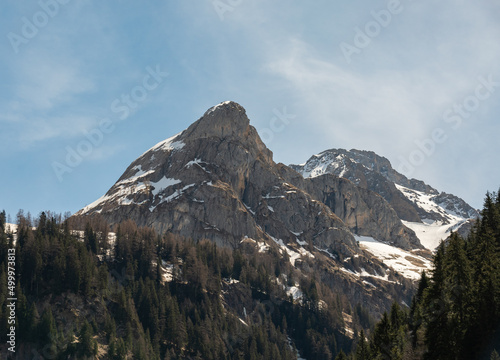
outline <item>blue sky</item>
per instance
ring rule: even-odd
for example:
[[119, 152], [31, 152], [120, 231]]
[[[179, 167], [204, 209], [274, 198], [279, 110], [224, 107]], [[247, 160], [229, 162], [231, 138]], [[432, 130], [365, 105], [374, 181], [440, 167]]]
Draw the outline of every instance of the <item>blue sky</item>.
[[[19, 208], [36, 215], [41, 211], [74, 212], [106, 193], [131, 162], [154, 144], [188, 127], [213, 105], [231, 99], [245, 107], [252, 123], [263, 136], [277, 163], [303, 163], [313, 154], [331, 148], [372, 150], [387, 158], [405, 174], [425, 181], [440, 190], [457, 194], [478, 208], [487, 190], [496, 191], [500, 185], [499, 149], [500, 79], [500, 3], [489, 0], [448, 0], [332, 1], [264, 0], [132, 1], [43, 0], [39, 2], [6, 0], [0, 6], [0, 151], [3, 172], [0, 178], [0, 207], [14, 217]], [[287, 124], [274, 120], [277, 114], [286, 114]]]

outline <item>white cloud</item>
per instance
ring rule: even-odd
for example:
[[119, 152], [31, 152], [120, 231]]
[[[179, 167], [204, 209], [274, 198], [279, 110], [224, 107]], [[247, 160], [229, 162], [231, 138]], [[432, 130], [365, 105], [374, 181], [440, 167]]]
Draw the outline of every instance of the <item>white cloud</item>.
[[58, 138], [69, 138], [79, 136], [95, 127], [97, 122], [93, 118], [80, 116], [68, 116], [62, 117], [36, 118], [24, 119], [21, 125], [24, 129], [19, 134], [19, 145], [23, 148], [28, 148], [38, 142], [41, 142]]
[[[435, 97], [439, 98], [439, 93], [448, 91], [445, 84], [439, 84], [427, 74], [423, 74], [419, 71], [385, 71], [368, 74], [361, 74], [333, 63], [314, 57], [314, 52], [304, 43], [294, 39], [291, 54], [276, 59], [270, 63], [269, 69], [272, 74], [283, 77], [298, 94], [306, 109], [305, 113], [310, 115], [309, 121], [314, 122], [322, 132], [326, 131], [328, 135], [332, 134], [335, 139], [339, 140], [346, 137], [364, 137], [371, 140], [373, 133], [369, 130], [382, 129], [403, 133], [410, 126], [414, 135], [425, 133], [425, 126], [431, 118], [436, 116], [437, 110], [433, 103]], [[422, 83], [426, 83], [427, 87], [422, 87]]]
[[386, 154], [398, 154], [412, 151], [414, 140], [428, 137], [433, 129], [443, 125], [442, 112], [476, 88], [479, 75], [486, 75], [495, 70], [500, 48], [497, 40], [500, 27], [493, 22], [485, 5], [464, 3], [463, 8], [448, 2], [443, 5], [417, 3], [412, 7], [407, 3], [408, 10], [401, 14], [401, 18], [393, 21], [350, 65], [338, 54], [337, 42], [346, 40], [332, 39], [332, 50], [326, 51], [313, 47], [306, 37], [298, 37], [278, 46], [266, 48], [270, 73], [288, 82], [290, 90], [301, 101], [295, 106], [304, 106], [302, 113], [307, 114], [312, 132], [316, 128], [326, 146], [355, 146], [376, 149], [384, 149]]
[[49, 110], [59, 105], [63, 105], [83, 93], [91, 91], [95, 88], [90, 80], [80, 73], [80, 66], [77, 60], [70, 58], [58, 56], [54, 54], [47, 54], [42, 51], [37, 51], [24, 58], [15, 67], [15, 72], [16, 82], [15, 93], [20, 101], [23, 101], [25, 106], [32, 109], [41, 110]]
[[95, 90], [94, 84], [83, 71], [79, 60], [67, 54], [67, 49], [60, 49], [56, 53], [37, 44], [30, 44], [19, 57], [10, 62], [9, 69], [12, 78], [11, 83], [12, 90], [9, 98], [0, 103], [1, 112], [0, 121], [9, 124], [9, 140], [14, 142], [11, 152], [17, 148], [24, 149], [30, 148], [38, 143], [59, 138], [67, 138], [80, 135], [86, 130], [90, 129], [96, 122], [88, 108], [85, 111], [85, 102], [81, 98]]

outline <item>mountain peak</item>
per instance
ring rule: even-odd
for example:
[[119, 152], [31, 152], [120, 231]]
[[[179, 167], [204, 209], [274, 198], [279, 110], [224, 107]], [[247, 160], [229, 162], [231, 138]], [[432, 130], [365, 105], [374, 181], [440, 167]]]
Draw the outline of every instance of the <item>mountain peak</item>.
[[213, 115], [218, 113], [219, 112], [229, 112], [233, 111], [240, 112], [245, 112], [245, 109], [239, 104], [233, 101], [225, 101], [213, 106], [205, 112], [204, 117], [211, 114]]
[[415, 231], [424, 246], [433, 251], [440, 241], [452, 230], [465, 233], [469, 230], [470, 220], [478, 216], [477, 211], [461, 199], [451, 194], [441, 193], [422, 181], [414, 179], [410, 179], [394, 170], [389, 160], [371, 151], [357, 150], [329, 149], [311, 157], [305, 164], [290, 166], [306, 178], [316, 178], [326, 174], [332, 174], [349, 180], [358, 186], [372, 191], [380, 195], [389, 203], [406, 226]]
[[231, 101], [225, 101], [208, 109], [203, 116], [189, 127], [183, 137], [198, 138], [204, 138], [215, 137], [219, 138], [236, 137], [240, 137], [246, 135], [250, 127], [250, 122], [243, 107], [235, 102]]

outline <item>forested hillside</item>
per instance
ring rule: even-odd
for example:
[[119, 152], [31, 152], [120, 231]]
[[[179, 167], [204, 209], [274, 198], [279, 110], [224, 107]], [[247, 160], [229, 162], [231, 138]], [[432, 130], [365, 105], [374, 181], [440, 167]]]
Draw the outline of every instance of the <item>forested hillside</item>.
[[[160, 236], [151, 229], [138, 227], [131, 221], [121, 223], [112, 234], [106, 221], [96, 218], [84, 225], [51, 213], [43, 213], [34, 221], [20, 212], [17, 217], [17, 233], [6, 230], [5, 212], [0, 214], [0, 327], [3, 358], [32, 359], [293, 359], [300, 357], [307, 359], [498, 359], [500, 344], [500, 195], [487, 193], [480, 219], [466, 239], [454, 233], [438, 247], [433, 260], [433, 269], [429, 274], [423, 273], [411, 306], [395, 303], [376, 325], [361, 304], [349, 304], [345, 298], [320, 283], [319, 269], [313, 260], [306, 264], [309, 271], [306, 275], [292, 266], [287, 258], [272, 248], [264, 252], [244, 242], [238, 250], [217, 247], [214, 243], [204, 240], [197, 242], [171, 234]], [[8, 300], [12, 290], [16, 296], [16, 353], [9, 352], [6, 335], [10, 330]], [[15, 248], [15, 290], [9, 282], [8, 260], [12, 260]]]
[[[308, 359], [332, 359], [340, 350], [349, 351], [352, 344], [352, 333], [371, 326], [370, 316], [360, 305], [354, 306], [315, 279], [314, 263], [310, 264], [310, 276], [301, 276], [288, 260], [270, 250], [264, 253], [244, 244], [236, 251], [218, 247], [210, 241], [194, 241], [169, 234], [160, 237], [152, 229], [138, 228], [131, 220], [118, 226], [115, 234], [108, 234], [108, 224], [97, 219], [86, 225], [84, 231], [74, 231], [71, 221], [49, 213], [43, 213], [34, 221], [20, 212], [17, 218], [18, 226], [15, 243], [13, 233], [4, 233], [5, 213], [1, 215], [0, 268], [0, 329], [3, 358], [30, 359], [80, 359], [84, 358], [121, 359], [293, 359], [300, 355]], [[7, 350], [6, 341], [8, 312], [7, 257], [9, 249], [16, 249], [16, 355]]]
[[417, 293], [413, 299], [410, 310], [404, 311], [396, 303], [389, 314], [385, 314], [367, 340], [363, 334], [359, 337], [356, 351], [352, 353], [352, 358], [357, 360], [380, 359], [430, 359], [434, 360], [459, 359], [500, 359], [496, 350], [500, 349], [500, 194], [487, 194], [480, 218], [467, 238], [463, 238], [454, 232], [447, 241], [441, 243], [434, 256], [434, 267], [431, 274], [422, 274]]

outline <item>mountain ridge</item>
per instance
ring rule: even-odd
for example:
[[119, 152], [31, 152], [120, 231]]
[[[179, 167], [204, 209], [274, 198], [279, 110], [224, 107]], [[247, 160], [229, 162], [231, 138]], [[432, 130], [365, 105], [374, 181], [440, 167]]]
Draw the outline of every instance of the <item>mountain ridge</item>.
[[[311, 178], [305, 177], [291, 167], [274, 161], [272, 152], [262, 141], [256, 129], [251, 125], [244, 108], [233, 102], [224, 102], [211, 108], [185, 130], [155, 145], [133, 161], [106, 194], [74, 215], [72, 219], [83, 225], [94, 217], [101, 217], [117, 231], [119, 224], [126, 220], [133, 220], [138, 226], [153, 228], [160, 234], [171, 233], [196, 242], [206, 239], [220, 246], [243, 251], [251, 247], [257, 254], [265, 253], [277, 258], [279, 262], [293, 268], [305, 277], [313, 276], [334, 291], [345, 294], [352, 303], [370, 304], [370, 312], [379, 317], [394, 301], [408, 303], [421, 271], [430, 269], [431, 252], [424, 247], [410, 223], [404, 223], [396, 210], [383, 195], [336, 174], [325, 174]], [[409, 200], [390, 182], [387, 187], [396, 194], [407, 209], [412, 209], [416, 220], [421, 219]], [[382, 175], [371, 171], [379, 179], [385, 179]], [[383, 158], [378, 166], [382, 168], [384, 164]]]
[[[272, 190], [281, 187], [280, 193], [274, 196], [284, 197], [299, 192], [304, 199], [292, 199], [294, 203], [307, 200], [313, 192], [307, 182], [289, 175], [289, 170], [284, 171], [272, 160], [272, 152], [267, 148], [250, 122], [243, 107], [233, 102], [224, 102], [207, 110], [201, 118], [182, 132], [154, 146], [131, 164], [117, 182], [104, 197], [79, 211], [77, 216], [94, 212], [111, 214], [107, 216], [112, 224], [126, 217], [134, 218], [141, 225], [153, 226], [159, 231], [172, 230], [175, 216], [169, 219], [153, 220], [149, 213], [164, 207], [165, 204], [181, 198], [185, 193], [193, 195], [194, 203], [200, 202], [195, 193], [204, 198], [210, 198], [208, 192], [201, 189], [209, 187], [216, 192], [220, 191], [228, 193], [233, 200], [239, 200], [239, 206], [233, 205], [237, 211], [238, 223], [245, 224], [244, 229], [227, 229], [230, 235], [261, 237], [265, 237], [267, 231], [250, 230], [251, 216], [269, 227], [274, 227], [262, 218], [268, 216], [275, 211], [270, 211], [267, 203], [272, 202]], [[341, 236], [343, 243], [355, 246], [350, 230], [357, 232], [364, 227], [357, 224], [363, 216], [354, 211], [349, 213], [343, 212], [340, 218], [328, 208], [323, 206], [326, 216], [334, 223], [327, 228], [339, 228], [345, 234]], [[418, 241], [410, 232], [404, 231], [404, 225], [390, 214], [391, 222], [388, 229], [376, 234], [379, 240], [393, 242], [402, 247], [419, 246]], [[292, 238], [284, 233], [295, 225], [282, 217], [279, 221], [286, 224], [285, 228], [279, 229], [277, 238]], [[376, 198], [380, 208], [392, 215], [392, 209]], [[260, 217], [255, 215], [255, 208], [261, 207], [262, 202], [266, 203]], [[149, 204], [149, 212], [142, 211], [138, 212], [136, 207]], [[192, 236], [194, 229], [189, 233], [177, 227], [174, 231], [178, 230], [184, 236]], [[315, 200], [321, 202], [320, 198], [326, 195], [316, 191]], [[350, 226], [346, 227], [342, 222], [352, 216], [356, 218], [348, 221]], [[221, 230], [221, 219], [217, 219], [215, 228]], [[366, 194], [358, 197], [365, 200], [374, 194]], [[357, 194], [360, 190], [352, 187], [350, 191]], [[132, 211], [121, 211], [129, 205]], [[371, 235], [366, 231], [361, 230], [361, 235]], [[117, 207], [122, 207], [115, 212], [117, 216], [112, 214]], [[359, 204], [350, 206], [355, 210]], [[396, 231], [391, 227], [399, 227]], [[325, 191], [334, 191], [329, 188]], [[376, 228], [372, 222], [371, 227]]]
[[[160, 233], [170, 232], [195, 240], [208, 239], [219, 245], [237, 249], [244, 243], [253, 243], [263, 251], [276, 251], [289, 258], [292, 266], [299, 266], [306, 259], [325, 254], [331, 263], [333, 271], [341, 270], [348, 278], [352, 273], [360, 281], [364, 276], [385, 278], [386, 261], [390, 263], [386, 246], [398, 247], [393, 253], [402, 253], [400, 263], [406, 258], [412, 259], [405, 269], [399, 269], [397, 263], [391, 263], [410, 279], [416, 279], [420, 271], [427, 268], [435, 240], [439, 236], [446, 237], [448, 229], [458, 227], [458, 217], [453, 217], [434, 202], [436, 211], [424, 211], [418, 201], [432, 197], [445, 201], [447, 196], [419, 180], [409, 179], [395, 171], [388, 160], [372, 152], [356, 150], [330, 149], [311, 157], [305, 164], [289, 166], [274, 162], [272, 153], [262, 141], [256, 129], [251, 125], [244, 108], [235, 102], [227, 101], [210, 108], [196, 121], [185, 130], [153, 146], [130, 164], [123, 174], [104, 196], [76, 213], [74, 217], [85, 221], [85, 217], [98, 215], [114, 226], [126, 219], [134, 220], [138, 226], [152, 227]], [[443, 223], [430, 240], [420, 235], [430, 231], [427, 223], [432, 216]], [[361, 259], [346, 265], [344, 259]], [[416, 256], [424, 256], [418, 262]]]
[[[465, 235], [470, 228], [472, 222], [479, 217], [479, 213], [462, 199], [454, 195], [439, 191], [422, 181], [415, 179], [409, 179], [392, 168], [390, 161], [384, 157], [378, 155], [372, 151], [336, 149], [329, 149], [311, 157], [303, 164], [289, 166], [307, 178], [316, 178], [328, 174], [333, 174], [351, 181], [360, 187], [372, 190], [383, 197], [394, 209], [403, 223], [417, 233], [421, 242], [425, 231], [434, 231], [436, 238], [431, 240], [426, 236], [425, 243], [430, 250], [434, 250], [440, 241], [437, 237], [442, 236], [443, 240], [450, 234], [451, 230], [458, 231]], [[433, 225], [424, 229], [417, 224]], [[445, 232], [442, 227], [446, 227]]]
[[[358, 236], [376, 236], [377, 239], [406, 249], [406, 256], [425, 264], [425, 253], [409, 253], [414, 249], [424, 250], [415, 234], [402, 223], [388, 203], [379, 195], [369, 190], [359, 188], [347, 180], [330, 175], [330, 183], [321, 188], [286, 165], [274, 163], [271, 152], [262, 141], [240, 105], [232, 102], [224, 102], [206, 111], [203, 116], [185, 130], [155, 145], [131, 163], [123, 174], [105, 195], [73, 215], [72, 220], [83, 225], [94, 217], [101, 217], [117, 231], [117, 226], [125, 220], [133, 220], [138, 226], [154, 228], [159, 234], [171, 233], [196, 241], [207, 239], [220, 246], [235, 249], [254, 247], [258, 253], [265, 252], [277, 257], [307, 275], [313, 261], [324, 270], [315, 276], [337, 291], [348, 294], [353, 303], [372, 303], [371, 311], [378, 315], [395, 299], [407, 301], [412, 291], [411, 283], [423, 268], [412, 266], [411, 277], [402, 276], [361, 246]], [[325, 199], [345, 206], [346, 211], [335, 212], [335, 207], [324, 203]]]

